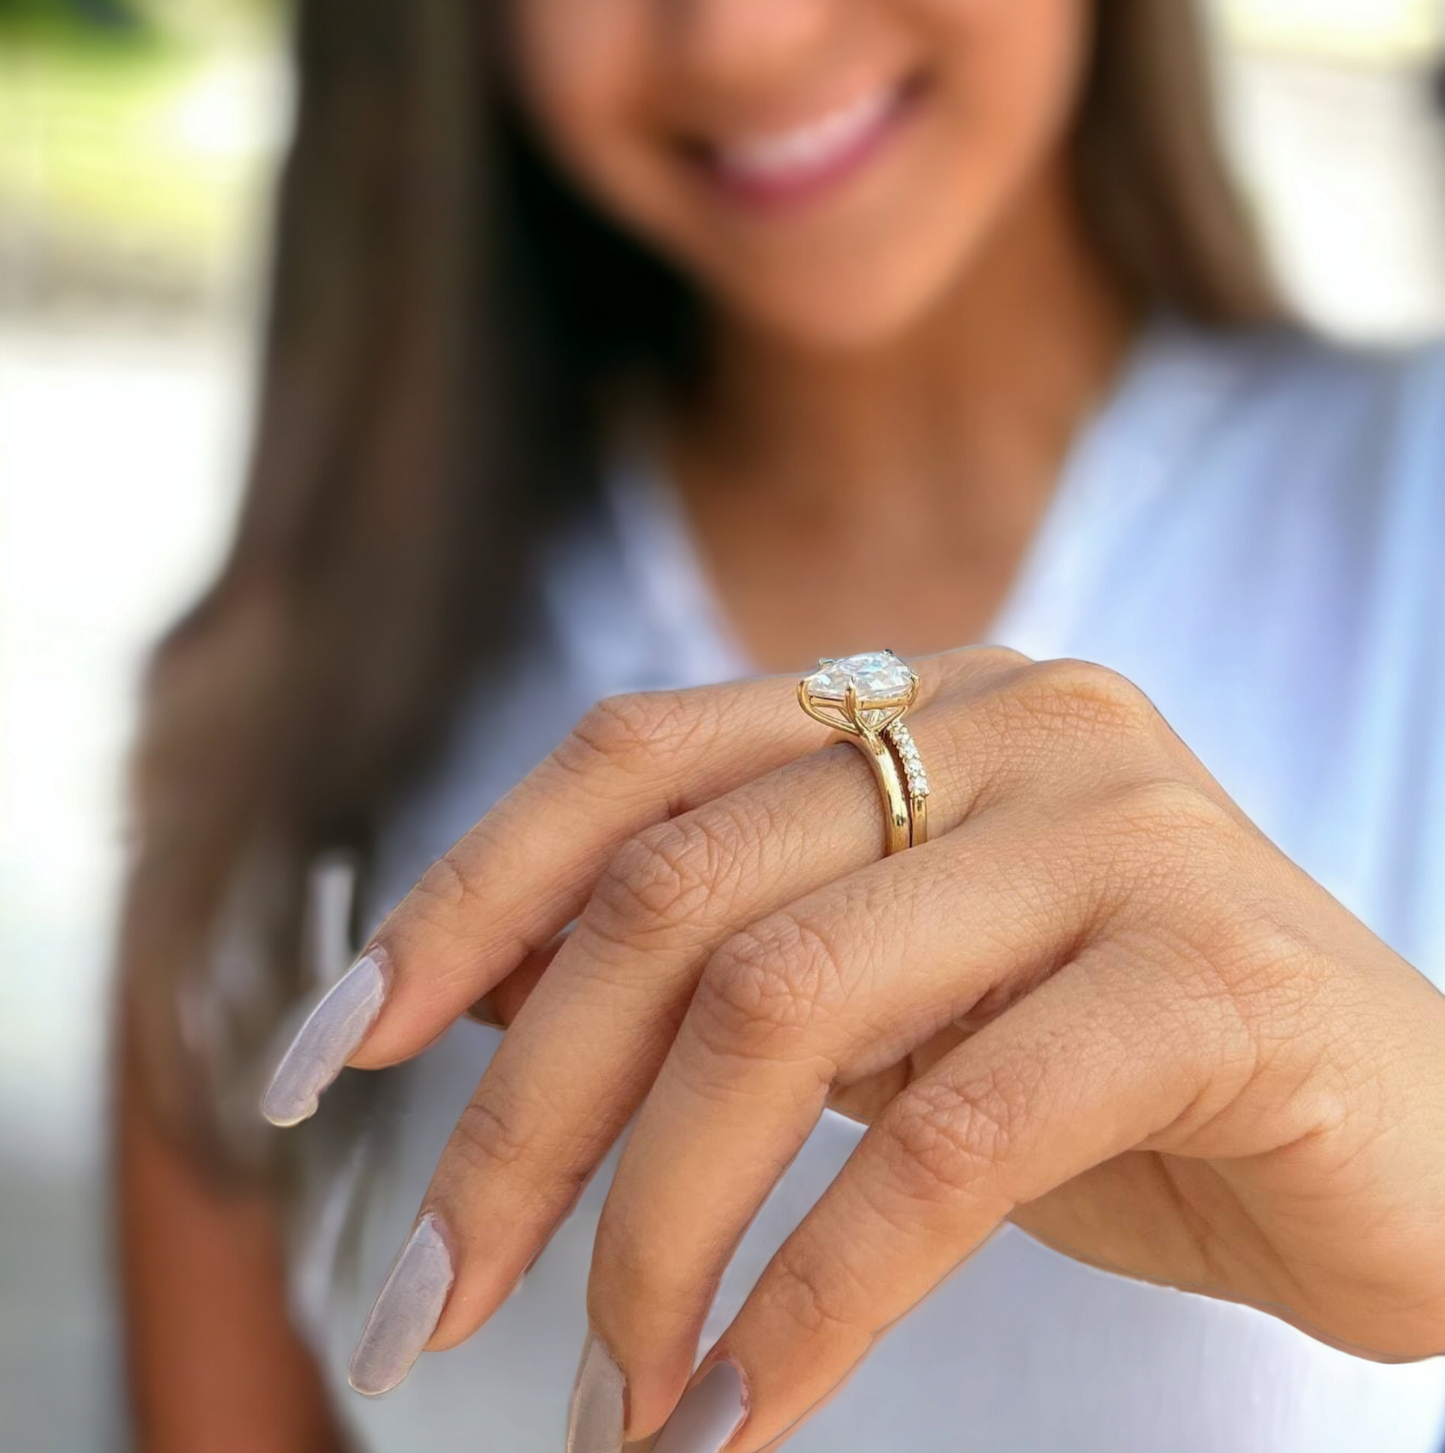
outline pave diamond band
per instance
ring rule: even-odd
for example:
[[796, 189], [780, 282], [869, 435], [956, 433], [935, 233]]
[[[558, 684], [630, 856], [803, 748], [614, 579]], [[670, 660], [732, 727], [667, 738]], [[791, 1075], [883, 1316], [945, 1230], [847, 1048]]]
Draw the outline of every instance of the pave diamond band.
[[868, 758], [882, 797], [885, 815], [885, 852], [889, 854], [927, 842], [929, 781], [915, 741], [902, 718], [917, 697], [920, 680], [910, 667], [891, 651], [884, 650], [819, 661], [819, 669], [803, 677], [798, 684], [798, 702], [810, 716], [847, 736]]
[[902, 767], [909, 801], [910, 819], [910, 846], [917, 846], [928, 840], [928, 798], [930, 791], [928, 776], [916, 744], [908, 726], [899, 718], [889, 725], [885, 733]]
[[886, 735], [897, 750], [911, 795], [918, 796], [927, 796], [930, 791], [926, 771], [922, 764], [918, 749], [906, 724], [899, 719], [887, 728]]

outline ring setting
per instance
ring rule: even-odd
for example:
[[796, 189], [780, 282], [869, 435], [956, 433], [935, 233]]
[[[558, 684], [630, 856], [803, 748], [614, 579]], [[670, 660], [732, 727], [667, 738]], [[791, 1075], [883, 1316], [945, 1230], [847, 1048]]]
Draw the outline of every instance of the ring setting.
[[798, 685], [798, 701], [808, 716], [842, 733], [863, 751], [874, 771], [885, 811], [885, 852], [890, 854], [927, 841], [927, 800], [930, 790], [927, 774], [909, 728], [901, 719], [917, 698], [921, 681], [909, 665], [889, 649], [820, 660], [818, 670], [803, 676]]

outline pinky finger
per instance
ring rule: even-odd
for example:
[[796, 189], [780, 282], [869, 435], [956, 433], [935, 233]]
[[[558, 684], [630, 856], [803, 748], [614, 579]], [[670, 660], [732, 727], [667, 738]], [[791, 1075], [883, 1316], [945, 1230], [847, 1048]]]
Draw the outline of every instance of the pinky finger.
[[[904, 1089], [870, 1128], [832, 1185], [771, 1260], [740, 1312], [709, 1356], [656, 1445], [655, 1453], [751, 1453], [776, 1446], [841, 1384], [881, 1335], [975, 1250], [1016, 1206], [1139, 1144], [1200, 1094], [1208, 1072], [1178, 1038], [1127, 1024], [1128, 1007], [1102, 1004], [1091, 975], [1074, 966], [1059, 973]], [[1119, 1055], [1121, 1037], [1138, 1045], [1128, 1056]], [[1108, 1033], [1096, 1032], [1108, 1012]]]

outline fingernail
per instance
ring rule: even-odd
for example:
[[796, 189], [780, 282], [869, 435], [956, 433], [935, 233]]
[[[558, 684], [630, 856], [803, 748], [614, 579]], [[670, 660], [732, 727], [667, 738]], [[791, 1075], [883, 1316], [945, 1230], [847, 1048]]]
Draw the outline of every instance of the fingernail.
[[747, 1392], [740, 1370], [731, 1362], [720, 1360], [681, 1400], [661, 1432], [651, 1453], [719, 1453], [742, 1424], [748, 1412]]
[[387, 964], [381, 950], [375, 950], [359, 959], [332, 987], [308, 1016], [279, 1063], [262, 1100], [262, 1113], [270, 1123], [283, 1127], [298, 1124], [315, 1113], [320, 1095], [333, 1081], [370, 1030], [382, 1008], [388, 988]]
[[389, 1391], [406, 1377], [435, 1329], [454, 1279], [452, 1258], [437, 1216], [429, 1213], [420, 1219], [387, 1277], [369, 1315], [350, 1362], [349, 1381], [353, 1390], [371, 1397]]
[[604, 1345], [595, 1335], [588, 1333], [572, 1396], [566, 1442], [566, 1453], [620, 1453], [623, 1446], [625, 1381], [621, 1370]]

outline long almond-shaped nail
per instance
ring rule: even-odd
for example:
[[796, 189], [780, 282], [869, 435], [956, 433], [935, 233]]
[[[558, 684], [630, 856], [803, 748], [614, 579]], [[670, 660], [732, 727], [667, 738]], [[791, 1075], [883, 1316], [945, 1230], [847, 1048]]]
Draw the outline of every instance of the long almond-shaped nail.
[[352, 1389], [369, 1396], [379, 1395], [398, 1385], [411, 1369], [435, 1329], [453, 1283], [454, 1273], [452, 1257], [437, 1216], [428, 1212], [418, 1222], [392, 1268], [372, 1308], [350, 1362], [349, 1379]]
[[567, 1432], [566, 1453], [622, 1453], [625, 1412], [625, 1381], [621, 1370], [604, 1345], [595, 1335], [588, 1333], [572, 1396]]
[[375, 1023], [386, 999], [389, 977], [384, 955], [377, 949], [359, 959], [331, 988], [307, 1017], [276, 1068], [262, 1101], [262, 1112], [267, 1120], [278, 1126], [296, 1125], [316, 1112], [320, 1095], [335, 1079]]
[[720, 1361], [684, 1395], [663, 1429], [652, 1453], [719, 1453], [742, 1424], [747, 1414], [747, 1392], [739, 1369], [732, 1362]]

